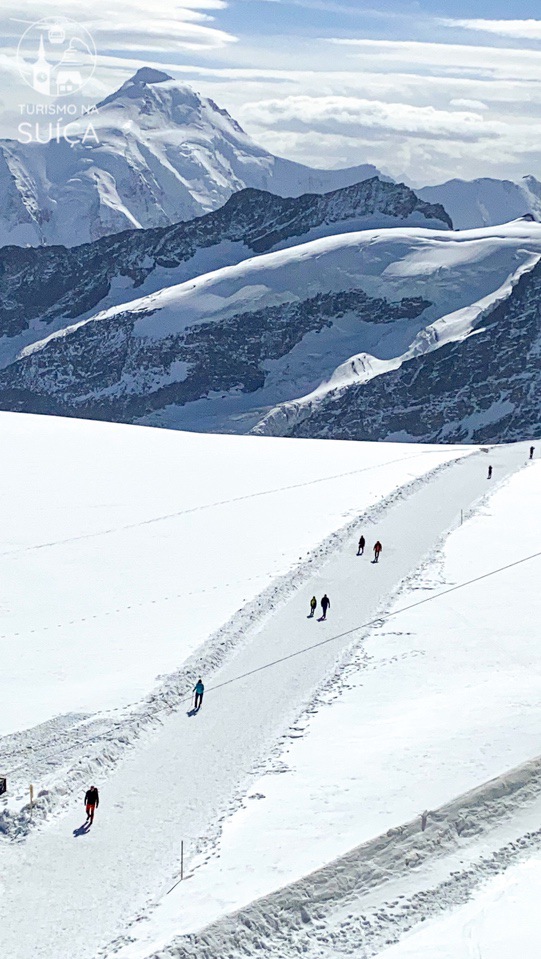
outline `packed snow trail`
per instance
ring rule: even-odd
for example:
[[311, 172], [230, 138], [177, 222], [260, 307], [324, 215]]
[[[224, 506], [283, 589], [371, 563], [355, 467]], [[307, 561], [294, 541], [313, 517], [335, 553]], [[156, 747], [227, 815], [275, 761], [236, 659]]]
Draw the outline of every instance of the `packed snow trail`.
[[[185, 708], [166, 719], [160, 731], [147, 737], [106, 781], [97, 781], [101, 800], [93, 827], [86, 835], [73, 836], [84, 820], [83, 796], [74, 797], [74, 810], [30, 837], [25, 843], [1, 847], [0, 925], [4, 952], [13, 959], [87, 958], [118, 936], [125, 924], [150, 900], [164, 894], [177, 878], [180, 840], [201, 841], [212, 838], [279, 739], [347, 648], [362, 638], [362, 630], [357, 637], [348, 636], [232, 684], [207, 694], [200, 714], [188, 719]], [[385, 606], [390, 594], [470, 505], [487, 492], [486, 468], [489, 461], [494, 465], [493, 485], [522, 466], [526, 459], [525, 446], [513, 446], [465, 458], [431, 476], [405, 499], [400, 499], [372, 526], [361, 519], [349, 545], [331, 557], [297, 593], [274, 613], [207, 685], [222, 683], [332, 634], [343, 632], [370, 618]], [[332, 603], [326, 623], [307, 618], [312, 593], [319, 599], [326, 590]], [[371, 564], [370, 548], [363, 559], [355, 556], [359, 532], [364, 532], [369, 547], [379, 538], [384, 546], [379, 565]]]

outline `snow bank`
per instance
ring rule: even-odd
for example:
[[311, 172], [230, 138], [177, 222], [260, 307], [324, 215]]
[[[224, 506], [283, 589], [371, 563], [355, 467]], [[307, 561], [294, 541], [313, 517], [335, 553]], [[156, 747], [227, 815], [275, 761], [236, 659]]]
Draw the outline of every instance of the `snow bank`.
[[513, 955], [526, 959], [538, 959], [541, 934], [541, 921], [539, 913], [539, 890], [541, 886], [541, 856], [536, 855], [530, 860], [516, 865], [481, 888], [469, 903], [453, 911], [446, 917], [430, 921], [419, 931], [415, 931], [398, 944], [380, 953], [380, 959], [469, 959], [473, 956], [506, 959]]

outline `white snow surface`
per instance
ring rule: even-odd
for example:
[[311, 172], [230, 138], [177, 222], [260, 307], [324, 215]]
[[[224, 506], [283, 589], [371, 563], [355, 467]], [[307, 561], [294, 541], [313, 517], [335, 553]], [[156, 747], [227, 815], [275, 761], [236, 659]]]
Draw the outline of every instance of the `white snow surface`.
[[518, 182], [488, 178], [480, 178], [470, 181], [459, 179], [453, 179], [442, 184], [416, 189], [417, 195], [428, 202], [442, 204], [451, 218], [456, 229], [467, 229], [498, 224], [529, 214], [541, 219], [541, 183], [534, 176], [525, 176]]
[[[537, 550], [539, 462], [527, 463], [526, 444], [483, 450], [200, 435], [0, 413], [6, 465], [2, 475], [5, 524], [3, 557], [2, 709], [1, 771], [8, 775], [9, 795], [0, 802], [0, 920], [4, 953], [13, 959], [249, 956], [262, 935], [272, 959], [284, 955], [283, 938], [307, 955], [306, 930], [317, 957], [337, 953], [323, 943], [330, 921], [340, 924], [350, 851], [365, 840], [376, 845], [367, 873], [385, 879], [376, 850], [386, 832], [529, 759], [537, 748], [539, 697], [537, 638], [531, 624], [538, 621], [537, 560], [396, 616], [393, 611]], [[293, 929], [291, 912], [276, 913], [268, 894], [283, 887], [281, 903], [295, 902], [295, 885], [325, 867], [330, 918]], [[100, 787], [101, 803], [91, 831], [81, 830], [83, 790], [93, 781]], [[384, 543], [379, 565], [355, 554], [359, 533]], [[200, 674], [207, 686], [201, 714], [188, 717], [190, 688]], [[309, 597], [331, 596], [328, 621], [307, 620]], [[187, 880], [169, 893], [179, 878], [179, 843], [185, 840]], [[33, 829], [25, 799], [29, 781], [37, 787]], [[226, 915], [244, 905], [248, 924]], [[489, 461], [495, 469], [491, 485], [485, 476]], [[504, 806], [512, 811], [512, 789]]]
[[[362, 646], [329, 682], [317, 701], [291, 727], [268, 772], [251, 787], [241, 810], [227, 822], [215, 856], [196, 856], [188, 890], [180, 884], [145, 921], [131, 931], [136, 940], [120, 950], [121, 959], [141, 959], [163, 947], [172, 934], [195, 932], [219, 918], [338, 859], [350, 849], [441, 805], [531, 758], [538, 752], [539, 692], [539, 639], [532, 625], [541, 613], [541, 602], [535, 589], [541, 558], [394, 617], [402, 607], [537, 551], [541, 506], [538, 492], [541, 462], [514, 476], [466, 516], [466, 522], [437, 544], [388, 609], [392, 617], [364, 633]], [[341, 556], [325, 567], [325, 579], [339, 596], [355, 597], [355, 579], [372, 574], [371, 555], [356, 558], [353, 541], [349, 556]], [[497, 482], [514, 460], [516, 468], [524, 463], [523, 447], [491, 451]], [[382, 562], [392, 562], [405, 544], [383, 540]], [[417, 953], [397, 950], [397, 958]]]
[[483, 885], [471, 901], [444, 917], [424, 924], [422, 930], [405, 937], [400, 943], [380, 953], [381, 959], [469, 959], [486, 956], [490, 959], [508, 959], [511, 955], [525, 959], [538, 959], [541, 936], [541, 919], [539, 911], [539, 892], [541, 888], [541, 856], [535, 855], [530, 859], [510, 868], [503, 874]]
[[403, 483], [462, 453], [461, 447], [405, 447], [400, 444], [333, 444], [331, 459], [327, 442], [205, 436], [60, 418], [0, 413], [4, 460], [0, 495], [6, 505], [0, 563], [5, 589], [0, 618], [2, 650], [0, 735], [42, 723], [62, 713], [86, 713], [126, 705], [151, 690], [159, 674], [174, 670], [239, 608], [288, 570], [359, 508], [372, 505]]

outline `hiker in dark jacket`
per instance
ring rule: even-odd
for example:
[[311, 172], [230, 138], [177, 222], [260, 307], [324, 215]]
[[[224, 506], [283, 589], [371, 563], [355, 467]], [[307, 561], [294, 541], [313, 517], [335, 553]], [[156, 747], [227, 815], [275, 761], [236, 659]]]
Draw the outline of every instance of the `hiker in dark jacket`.
[[361, 535], [360, 539], [359, 539], [357, 556], [362, 555], [363, 555], [365, 546], [365, 537]]
[[93, 823], [95, 809], [99, 806], [99, 795], [98, 790], [95, 786], [91, 786], [87, 791], [85, 795], [85, 804], [87, 817], [87, 821], [91, 824]]
[[326, 620], [327, 611], [330, 607], [330, 601], [326, 593], [321, 600], [322, 614], [322, 620]]
[[201, 679], [199, 679], [195, 686], [193, 692], [195, 693], [194, 708], [196, 711], [201, 707], [203, 699], [204, 689], [204, 685]]

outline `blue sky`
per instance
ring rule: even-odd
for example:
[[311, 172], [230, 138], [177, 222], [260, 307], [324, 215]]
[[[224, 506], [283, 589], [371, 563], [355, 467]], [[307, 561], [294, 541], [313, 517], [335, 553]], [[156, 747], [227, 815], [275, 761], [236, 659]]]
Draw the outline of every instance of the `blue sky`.
[[481, 0], [477, 2], [435, 0], [415, 2], [403, 2], [399, 0], [387, 0], [383, 3], [357, 2], [350, 0], [269, 0], [236, 0], [220, 17], [220, 23], [236, 34], [275, 34], [287, 29], [301, 37], [319, 32], [354, 34], [361, 32], [363, 36], [384, 36], [395, 38], [421, 39], [431, 34], [435, 17], [458, 18], [522, 19], [535, 18], [541, 13], [539, 3], [531, 0], [496, 0], [492, 3]]
[[95, 38], [99, 66], [86, 92], [95, 102], [123, 82], [142, 64], [156, 64], [228, 108], [255, 140], [273, 152], [324, 168], [374, 162], [380, 169], [415, 184], [435, 182], [452, 177], [503, 176], [517, 178], [530, 172], [541, 176], [539, 125], [541, 102], [541, 0], [373, 0], [150, 0], [97, 0], [91, 11], [86, 0], [5, 0], [0, 15], [0, 133], [13, 136], [20, 103], [29, 97], [15, 70], [15, 53], [21, 21], [61, 14], [83, 23]]

